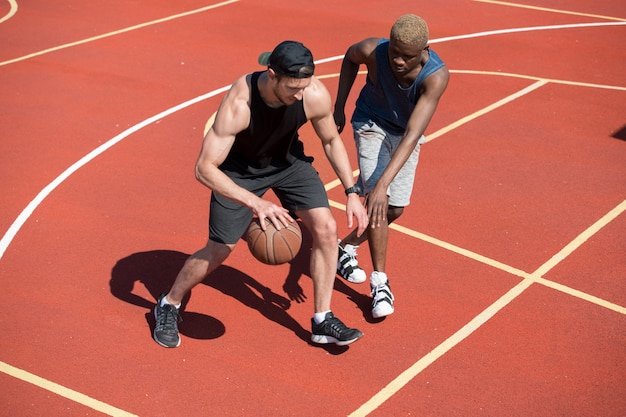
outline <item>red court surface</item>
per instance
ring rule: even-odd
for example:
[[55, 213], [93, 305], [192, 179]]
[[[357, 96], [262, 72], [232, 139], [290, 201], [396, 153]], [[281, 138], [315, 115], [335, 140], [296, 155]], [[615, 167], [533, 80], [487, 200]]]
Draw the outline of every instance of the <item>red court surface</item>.
[[[0, 415], [13, 416], [613, 416], [626, 416], [626, 51], [626, 5], [622, 0], [528, 1], [517, 2], [450, 0], [434, 2], [306, 1], [91, 1], [61, 0], [54, 2], [13, 0], [0, 2], [0, 179], [0, 276], [3, 298], [0, 347]], [[285, 39], [297, 39], [310, 47], [318, 61], [316, 73], [335, 96], [342, 55], [350, 44], [369, 36], [387, 36], [392, 22], [403, 13], [418, 13], [429, 22], [431, 44], [451, 70], [451, 81], [427, 133], [429, 140], [422, 148], [412, 202], [390, 232], [388, 271], [396, 299], [396, 313], [380, 322], [370, 318], [368, 285], [336, 281], [332, 310], [348, 324], [360, 328], [366, 336], [346, 348], [316, 346], [309, 343], [313, 299], [307, 252], [310, 239], [305, 232], [303, 250], [291, 264], [271, 267], [254, 260], [244, 244], [189, 297], [181, 325], [182, 345], [176, 349], [163, 349], [151, 339], [154, 299], [170, 286], [186, 257], [205, 243], [210, 192], [194, 180], [193, 169], [206, 124], [235, 77], [259, 69], [257, 55]], [[309, 125], [300, 134], [325, 183], [342, 235], [347, 232], [343, 193]], [[349, 126], [342, 134], [356, 170], [352, 133]], [[372, 271], [366, 244], [359, 251], [363, 269]], [[360, 75], [352, 92], [348, 113], [365, 78]]]

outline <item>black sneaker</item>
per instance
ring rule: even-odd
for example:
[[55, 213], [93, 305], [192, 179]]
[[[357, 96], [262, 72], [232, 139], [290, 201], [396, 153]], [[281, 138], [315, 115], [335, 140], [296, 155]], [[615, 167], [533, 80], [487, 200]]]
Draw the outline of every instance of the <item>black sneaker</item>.
[[161, 301], [165, 296], [167, 294], [161, 294], [158, 298], [157, 303], [154, 309], [154, 313], [156, 321], [156, 325], [153, 334], [154, 340], [160, 345], [164, 347], [171, 348], [178, 347], [181, 341], [179, 336], [178, 327], [178, 322], [182, 321], [177, 308], [173, 305], [167, 304], [161, 306]]
[[336, 345], [343, 346], [354, 342], [363, 336], [363, 333], [357, 329], [349, 328], [339, 319], [334, 316], [331, 312], [327, 312], [324, 320], [321, 324], [316, 324], [314, 319], [312, 319], [312, 333], [311, 340], [315, 343], [322, 344], [335, 343]]

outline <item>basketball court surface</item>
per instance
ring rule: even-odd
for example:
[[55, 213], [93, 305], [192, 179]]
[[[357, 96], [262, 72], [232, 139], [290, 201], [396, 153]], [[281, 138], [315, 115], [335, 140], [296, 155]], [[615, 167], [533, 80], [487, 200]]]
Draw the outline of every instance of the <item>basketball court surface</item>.
[[[0, 416], [466, 416], [626, 416], [626, 63], [626, 3], [622, 0], [527, 0], [507, 2], [485, 0], [405, 1], [163, 1], [0, 0], [0, 276], [2, 292], [0, 355]], [[186, 258], [206, 243], [210, 191], [194, 179], [194, 166], [207, 125], [232, 82], [242, 74], [261, 70], [256, 57], [286, 38], [301, 41], [314, 52], [317, 74], [335, 98], [342, 57], [349, 45], [368, 37], [387, 37], [393, 21], [406, 12], [420, 15], [430, 24], [430, 47], [440, 55], [451, 72], [450, 84], [426, 133], [410, 207], [391, 229], [387, 271], [396, 300], [396, 312], [382, 321], [371, 319], [369, 286], [336, 279], [332, 311], [349, 325], [364, 331], [364, 338], [344, 348], [309, 343], [314, 300], [308, 264], [309, 235], [303, 230], [303, 248], [291, 263], [271, 267], [254, 260], [243, 241], [224, 265], [190, 293], [180, 325], [182, 344], [178, 349], [164, 349], [152, 340], [154, 301], [169, 288]], [[346, 235], [345, 196], [309, 124], [299, 133], [326, 186], [341, 235]], [[358, 168], [350, 126], [342, 134], [354, 168]], [[359, 74], [346, 108], [349, 116], [366, 75]], [[372, 267], [366, 244], [359, 248], [360, 263], [369, 275]]]

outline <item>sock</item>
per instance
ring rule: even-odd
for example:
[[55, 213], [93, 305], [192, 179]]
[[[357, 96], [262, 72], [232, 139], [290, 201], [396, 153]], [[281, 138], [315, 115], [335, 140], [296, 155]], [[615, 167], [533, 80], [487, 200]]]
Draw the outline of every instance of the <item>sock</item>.
[[314, 320], [316, 324], [320, 324], [321, 323], [325, 320], [326, 316], [327, 313], [331, 311], [329, 310], [327, 311], [321, 312], [317, 313], [319, 312], [314, 313]]
[[372, 287], [375, 287], [384, 283], [388, 281], [387, 275], [383, 272], [375, 271], [374, 270], [370, 276], [370, 282]]
[[180, 309], [181, 305], [181, 304], [176, 305], [171, 303], [168, 301], [167, 300], [167, 296], [163, 297], [160, 304], [162, 308], [165, 304], [168, 304], [172, 305], [177, 308], [175, 309]]

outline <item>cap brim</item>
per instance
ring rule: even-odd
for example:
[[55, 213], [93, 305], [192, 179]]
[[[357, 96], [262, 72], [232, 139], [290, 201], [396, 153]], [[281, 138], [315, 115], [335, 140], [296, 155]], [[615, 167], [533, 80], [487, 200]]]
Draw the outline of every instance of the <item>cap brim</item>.
[[262, 53], [261, 53], [258, 59], [258, 63], [265, 66], [269, 65], [269, 61], [271, 54], [271, 52], [264, 52]]

